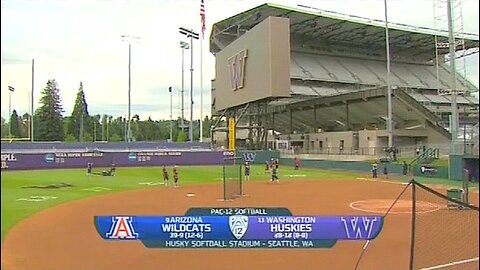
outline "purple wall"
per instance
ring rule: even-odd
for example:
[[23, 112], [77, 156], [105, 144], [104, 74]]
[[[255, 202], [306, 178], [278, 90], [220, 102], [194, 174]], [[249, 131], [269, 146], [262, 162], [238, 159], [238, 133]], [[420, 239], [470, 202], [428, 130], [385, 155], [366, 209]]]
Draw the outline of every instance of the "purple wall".
[[117, 167], [128, 166], [151, 166], [172, 165], [176, 164], [181, 165], [208, 165], [223, 164], [224, 158], [231, 157], [234, 153], [227, 151], [185, 152], [179, 151], [170, 151], [168, 152], [152, 152], [108, 153], [97, 152], [79, 153], [55, 153], [33, 154], [1, 154], [1, 169], [13, 170], [30, 169], [72, 168], [86, 168], [86, 164], [89, 162], [93, 163], [93, 167], [109, 167], [113, 162]]

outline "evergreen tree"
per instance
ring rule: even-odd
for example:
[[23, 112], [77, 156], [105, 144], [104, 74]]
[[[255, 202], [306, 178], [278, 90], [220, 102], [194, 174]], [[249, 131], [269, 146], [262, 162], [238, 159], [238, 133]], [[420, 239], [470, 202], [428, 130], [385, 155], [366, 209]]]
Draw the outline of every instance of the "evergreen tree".
[[63, 112], [58, 85], [54, 79], [48, 81], [46, 86], [41, 93], [40, 106], [35, 113], [36, 115], [34, 124], [36, 125], [35, 134], [37, 141], [63, 141], [64, 137], [64, 131], [62, 114]]
[[210, 136], [210, 131], [212, 123], [211, 119], [207, 116], [206, 115], [203, 121], [202, 126], [203, 137], [209, 138]]
[[21, 136], [20, 125], [20, 120], [16, 110], [13, 110], [13, 111], [10, 117], [10, 123], [9, 121], [10, 127], [10, 129], [11, 137], [15, 137], [18, 138]]
[[93, 140], [94, 142], [101, 139], [102, 126], [100, 123], [101, 115], [98, 114], [91, 117], [92, 127], [92, 133]]
[[4, 138], [8, 136], [8, 124], [7, 124], [5, 119], [2, 116], [1, 118], [1, 138]]
[[187, 136], [185, 132], [183, 131], [179, 131], [177, 138], [177, 142], [180, 143], [186, 142], [187, 140]]
[[88, 107], [86, 101], [82, 82], [80, 82], [79, 90], [78, 91], [73, 109], [68, 126], [67, 134], [72, 135], [80, 141], [85, 141], [84, 134], [87, 132], [93, 134], [93, 127], [91, 123], [92, 122], [88, 112]]

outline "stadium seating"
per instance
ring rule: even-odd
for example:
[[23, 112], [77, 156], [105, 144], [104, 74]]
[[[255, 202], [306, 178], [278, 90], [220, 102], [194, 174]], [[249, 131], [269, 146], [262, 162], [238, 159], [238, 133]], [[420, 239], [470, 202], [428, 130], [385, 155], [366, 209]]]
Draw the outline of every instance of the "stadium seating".
[[[291, 51], [291, 69], [290, 73], [292, 78], [305, 78], [312, 80], [340, 83], [346, 83], [372, 85], [386, 85], [386, 79], [387, 73], [384, 61], [379, 61], [346, 57], [338, 57], [301, 52]], [[391, 72], [390, 81], [392, 85], [417, 89], [446, 89], [451, 88], [450, 74], [448, 67], [441, 65], [438, 70], [439, 74], [439, 80], [435, 79], [437, 71], [435, 65], [422, 64], [395, 63], [394, 61], [391, 65]], [[457, 79], [456, 87], [460, 89], [468, 89], [468, 83], [459, 75]]]

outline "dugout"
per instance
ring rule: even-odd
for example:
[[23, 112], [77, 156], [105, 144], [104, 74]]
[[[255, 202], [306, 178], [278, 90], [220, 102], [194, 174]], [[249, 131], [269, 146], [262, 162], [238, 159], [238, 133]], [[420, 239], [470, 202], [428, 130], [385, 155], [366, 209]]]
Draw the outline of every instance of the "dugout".
[[478, 181], [479, 177], [479, 157], [477, 156], [459, 154], [461, 155], [449, 155], [449, 178], [453, 180], [463, 180], [467, 178], [470, 181]]

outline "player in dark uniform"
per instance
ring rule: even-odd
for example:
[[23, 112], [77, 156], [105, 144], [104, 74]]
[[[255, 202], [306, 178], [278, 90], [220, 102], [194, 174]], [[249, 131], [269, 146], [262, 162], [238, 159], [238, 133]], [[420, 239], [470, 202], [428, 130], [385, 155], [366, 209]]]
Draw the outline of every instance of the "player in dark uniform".
[[178, 171], [178, 165], [175, 165], [173, 169], [174, 186], [174, 187], [178, 187], [178, 182], [179, 178]]
[[116, 169], [115, 163], [112, 163], [110, 171], [110, 175], [113, 176], [115, 175]]
[[250, 166], [249, 162], [245, 162], [245, 180], [250, 180]]
[[372, 170], [371, 168], [372, 174], [372, 178], [377, 178], [377, 174], [378, 176], [377, 172], [378, 168], [377, 169], [377, 164], [375, 161], [372, 165]]
[[164, 185], [167, 186], [168, 186], [169, 177], [168, 172], [168, 171], [165, 165], [163, 167], [163, 177]]
[[92, 173], [92, 163], [88, 162], [87, 165], [87, 175], [91, 175]]
[[271, 177], [271, 182], [276, 181], [278, 184], [279, 180], [279, 179], [277, 175], [278, 169], [278, 167], [277, 166], [273, 166], [272, 168]]

